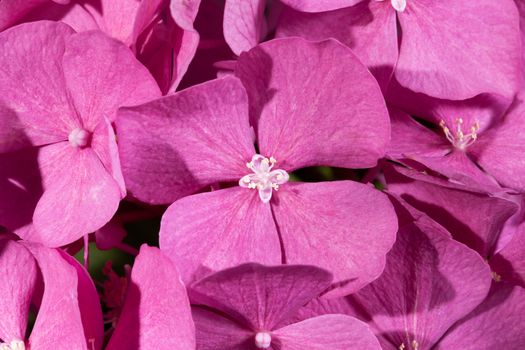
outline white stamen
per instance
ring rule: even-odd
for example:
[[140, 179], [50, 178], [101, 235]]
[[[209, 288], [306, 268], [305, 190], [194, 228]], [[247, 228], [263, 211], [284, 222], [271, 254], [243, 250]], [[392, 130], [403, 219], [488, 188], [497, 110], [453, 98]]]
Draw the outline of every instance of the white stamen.
[[79, 128], [76, 128], [69, 134], [68, 139], [71, 145], [75, 147], [79, 147], [81, 148], [87, 146], [90, 140], [91, 134], [87, 131], [83, 129]]
[[0, 343], [0, 350], [24, 350], [26, 349], [24, 341], [18, 340], [14, 340], [9, 343]]
[[[406, 8], [407, 5], [406, 0], [390, 0], [392, 6], [395, 10], [399, 12], [403, 12]], [[384, 0], [375, 0], [378, 1], [386, 1]]]
[[274, 157], [267, 158], [261, 155], [255, 154], [250, 162], [246, 164], [249, 169], [252, 170], [253, 174], [249, 174], [243, 177], [239, 180], [239, 184], [241, 187], [258, 190], [260, 199], [265, 203], [268, 203], [271, 199], [273, 190], [277, 191], [279, 189], [279, 185], [286, 183], [289, 179], [288, 173], [284, 170], [280, 169], [272, 170], [277, 161]]
[[270, 347], [271, 345], [271, 341], [272, 339], [270, 333], [266, 332], [258, 332], [255, 337], [255, 346], [260, 349], [266, 349]]
[[455, 122], [451, 131], [444, 120], [441, 120], [439, 124], [443, 131], [446, 137], [453, 146], [461, 150], [464, 150], [475, 142], [477, 138], [477, 133], [480, 127], [478, 122], [476, 121], [471, 125], [469, 129], [469, 133], [465, 134], [463, 130], [463, 124], [464, 122], [462, 118], [457, 118]]

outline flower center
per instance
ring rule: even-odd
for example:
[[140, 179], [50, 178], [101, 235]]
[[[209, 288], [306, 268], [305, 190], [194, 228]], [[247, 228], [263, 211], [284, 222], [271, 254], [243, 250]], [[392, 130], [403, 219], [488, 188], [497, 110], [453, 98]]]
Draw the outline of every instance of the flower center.
[[266, 349], [270, 347], [271, 345], [271, 341], [272, 339], [270, 333], [266, 332], [258, 332], [255, 337], [255, 344], [258, 349]]
[[474, 143], [477, 138], [477, 133], [480, 127], [477, 121], [472, 124], [469, 129], [468, 133], [463, 132], [463, 119], [458, 117], [450, 130], [449, 128], [444, 120], [441, 120], [439, 124], [445, 134], [446, 137], [454, 147], [463, 150]]
[[26, 348], [24, 342], [20, 340], [15, 340], [8, 343], [0, 343], [0, 350], [25, 350]]
[[[392, 6], [395, 10], [399, 12], [403, 12], [406, 8], [406, 1], [408, 0], [390, 0]], [[379, 1], [386, 1], [384, 0], [376, 0]]]
[[269, 202], [272, 196], [272, 190], [279, 190], [279, 185], [286, 183], [289, 179], [288, 173], [284, 170], [280, 169], [272, 170], [272, 169], [277, 161], [273, 157], [267, 158], [261, 155], [257, 154], [252, 157], [252, 160], [245, 165], [254, 173], [243, 176], [238, 182], [241, 187], [258, 190], [260, 199], [265, 203]]
[[68, 139], [70, 143], [73, 147], [77, 147], [81, 148], [85, 147], [89, 144], [91, 136], [91, 133], [86, 130], [80, 128], [76, 128], [69, 134]]

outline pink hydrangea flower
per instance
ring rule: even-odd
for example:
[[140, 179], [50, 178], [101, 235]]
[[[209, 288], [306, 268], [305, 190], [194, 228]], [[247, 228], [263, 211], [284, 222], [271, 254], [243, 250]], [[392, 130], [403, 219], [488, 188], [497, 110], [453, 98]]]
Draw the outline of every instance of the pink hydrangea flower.
[[[76, 33], [66, 24], [43, 21], [16, 26], [0, 33], [0, 44], [2, 73], [0, 77], [0, 123], [3, 136], [0, 140], [0, 159], [2, 171], [0, 217], [6, 227], [25, 239], [41, 242], [49, 246], [65, 245], [101, 227], [110, 220], [125, 192], [114, 135], [110, 122], [114, 119], [117, 107], [142, 103], [161, 95], [155, 81], [124, 45], [96, 31]], [[31, 216], [35, 230], [28, 229], [31, 223]]]
[[267, 267], [257, 264], [246, 264], [218, 272], [196, 283], [190, 290], [190, 298], [193, 305], [192, 310], [196, 326], [197, 350], [236, 349], [240, 350], [263, 349], [275, 349], [344, 350], [355, 348], [366, 350], [380, 350], [379, 342], [365, 324], [349, 316], [334, 314], [310, 318], [298, 323], [291, 322], [299, 308], [327, 289], [331, 285], [332, 275], [326, 271], [312, 266], [291, 265], [285, 266]]
[[414, 160], [430, 169], [466, 186], [494, 193], [502, 191], [499, 185], [521, 192], [525, 191], [525, 162], [517, 161], [525, 151], [525, 135], [515, 126], [523, 123], [525, 106], [522, 92], [505, 112], [506, 103], [483, 94], [470, 100], [460, 102], [426, 99], [424, 108], [416, 106], [415, 110], [422, 110], [424, 118], [435, 126], [434, 130], [425, 127], [411, 118], [407, 113], [391, 107], [392, 132], [393, 138], [387, 153], [390, 158], [402, 161], [406, 159]]
[[122, 310], [114, 332], [107, 346], [106, 350], [120, 350], [124, 349], [143, 350], [155, 349], [162, 350], [184, 350], [195, 349], [195, 328], [185, 287], [180, 278], [180, 274], [173, 262], [158, 249], [143, 245], [133, 267]]
[[[186, 282], [208, 272], [252, 261], [268, 264], [295, 263], [319, 265], [334, 273], [336, 282], [345, 285], [346, 290], [354, 290], [376, 278], [383, 268], [385, 253], [390, 249], [397, 226], [395, 215], [387, 198], [380, 192], [366, 185], [350, 181], [318, 183], [288, 183], [288, 174], [295, 169], [318, 165], [358, 168], [373, 167], [383, 153], [389, 138], [388, 119], [380, 90], [370, 74], [347, 48], [333, 41], [313, 43], [298, 38], [268, 41], [240, 57], [235, 73], [244, 82], [232, 77], [212, 81], [136, 108], [121, 109], [117, 123], [120, 152], [128, 189], [137, 198], [150, 203], [173, 203], [163, 216], [160, 235], [161, 248], [176, 260]], [[176, 199], [218, 183], [234, 183], [233, 187]]]
[[380, 341], [383, 349], [393, 350], [466, 349], [489, 350], [503, 348], [516, 349], [525, 341], [522, 323], [524, 300], [518, 301], [525, 293], [517, 288], [496, 285], [487, 298], [492, 281], [489, 267], [477, 253], [451, 238], [449, 233], [423, 214], [412, 216], [399, 207], [400, 227], [397, 240], [392, 250], [388, 253], [385, 271], [378, 279], [354, 294], [340, 299], [317, 299], [301, 310], [299, 319], [338, 312], [354, 316], [368, 323]]
[[[520, 78], [521, 50], [518, 12], [514, 0], [477, 0], [475, 7], [470, 0], [446, 0], [434, 1], [412, 0], [371, 0], [361, 1], [353, 6], [342, 8], [358, 1], [310, 1], [284, 0], [296, 9], [287, 8], [283, 11], [277, 31], [276, 36], [299, 36], [312, 40], [320, 40], [332, 37], [349, 46], [372, 71], [385, 91], [392, 75], [404, 86], [414, 91], [445, 99], [459, 100], [473, 97], [481, 93], [497, 93], [510, 97], [517, 91]], [[333, 9], [338, 5], [342, 9], [326, 12], [317, 12]], [[319, 13], [308, 13], [299, 11], [310, 11]], [[320, 6], [311, 6], [314, 2]]]
[[[98, 350], [102, 348], [103, 337], [102, 316], [96, 290], [87, 272], [75, 261], [59, 251], [54, 249], [45, 248], [39, 245], [15, 242], [3, 235], [0, 238], [0, 270], [3, 286], [0, 291], [0, 350], [14, 350], [37, 349], [46, 350], [61, 349]], [[30, 335], [26, 339], [29, 309], [32, 303], [38, 310], [35, 323]]]

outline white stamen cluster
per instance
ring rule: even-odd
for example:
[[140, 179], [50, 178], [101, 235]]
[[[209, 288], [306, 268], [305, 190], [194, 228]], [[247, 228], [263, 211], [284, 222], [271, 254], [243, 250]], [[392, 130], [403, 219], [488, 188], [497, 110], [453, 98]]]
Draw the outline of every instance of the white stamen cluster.
[[87, 146], [90, 140], [91, 134], [87, 131], [83, 129], [79, 128], [75, 128], [77, 129], [72, 130], [68, 137], [68, 139], [70, 143], [73, 147], [77, 147], [81, 148]]
[[445, 134], [446, 137], [450, 142], [453, 146], [459, 149], [464, 150], [475, 142], [477, 138], [477, 133], [480, 127], [477, 121], [472, 125], [470, 126], [468, 134], [463, 131], [463, 122], [464, 122], [462, 118], [457, 118], [454, 124], [454, 128], [450, 129], [449, 128], [444, 120], [441, 120], [439, 124]]
[[[403, 12], [406, 8], [407, 2], [406, 4], [406, 0], [390, 0], [392, 6], [395, 10], [399, 12]], [[384, 0], [376, 0], [379, 1], [386, 1]]]
[[8, 343], [0, 343], [0, 350], [24, 350], [26, 349], [25, 344], [23, 341], [19, 340], [15, 340]]
[[277, 191], [280, 185], [286, 183], [289, 179], [289, 174], [284, 170], [280, 169], [272, 170], [277, 161], [273, 157], [267, 158], [261, 155], [257, 154], [252, 157], [252, 160], [245, 165], [254, 173], [243, 176], [238, 182], [241, 187], [258, 190], [260, 199], [265, 203], [268, 203], [271, 199], [273, 190]]
[[272, 338], [271, 339], [271, 334], [267, 332], [258, 332], [255, 337], [255, 346], [259, 349], [266, 349], [270, 347]]

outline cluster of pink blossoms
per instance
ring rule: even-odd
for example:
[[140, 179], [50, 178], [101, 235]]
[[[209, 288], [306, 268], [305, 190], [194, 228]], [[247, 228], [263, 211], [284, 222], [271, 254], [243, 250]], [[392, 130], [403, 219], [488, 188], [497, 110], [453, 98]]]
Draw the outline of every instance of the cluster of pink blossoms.
[[[525, 0], [0, 0], [0, 350], [478, 350], [525, 350], [525, 42]], [[133, 264], [117, 275], [108, 260], [102, 272], [107, 278], [95, 280], [89, 263], [90, 247], [121, 250], [133, 257]], [[148, 239], [128, 232], [141, 218], [160, 221], [156, 247], [145, 244]]]

